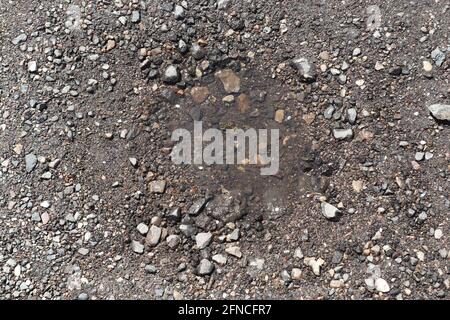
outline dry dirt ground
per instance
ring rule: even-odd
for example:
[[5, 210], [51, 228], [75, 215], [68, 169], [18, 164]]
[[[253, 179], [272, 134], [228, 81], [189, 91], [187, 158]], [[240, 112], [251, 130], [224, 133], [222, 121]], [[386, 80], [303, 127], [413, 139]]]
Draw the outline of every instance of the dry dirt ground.
[[[450, 3], [443, 0], [328, 1], [220, 0], [173, 1], [141, 0], [66, 1], [0, 0], [0, 299], [450, 299], [450, 196], [450, 122], [430, 113], [430, 104], [450, 105]], [[171, 132], [178, 128], [192, 129], [194, 120], [201, 120], [204, 128], [280, 129], [280, 170], [275, 176], [261, 176], [259, 165], [175, 165], [171, 160]]]

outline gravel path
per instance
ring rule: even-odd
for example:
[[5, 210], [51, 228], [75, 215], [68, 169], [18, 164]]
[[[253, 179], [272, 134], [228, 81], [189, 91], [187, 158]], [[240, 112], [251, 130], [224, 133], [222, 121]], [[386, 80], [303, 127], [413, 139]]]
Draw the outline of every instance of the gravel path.
[[[226, 0], [184, 1], [134, 0], [0, 1], [0, 299], [449, 299], [450, 295], [450, 75], [450, 4], [445, 0], [324, 1]], [[175, 165], [171, 160], [171, 132], [179, 127], [192, 131], [194, 120], [202, 120], [204, 128], [272, 128], [280, 131], [280, 170], [276, 176], [262, 176], [257, 165]]]

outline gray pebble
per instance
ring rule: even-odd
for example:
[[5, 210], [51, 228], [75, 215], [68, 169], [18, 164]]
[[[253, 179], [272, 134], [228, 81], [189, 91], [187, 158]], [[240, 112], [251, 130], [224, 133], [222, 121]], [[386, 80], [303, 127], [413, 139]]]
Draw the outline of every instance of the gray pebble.
[[137, 241], [133, 240], [131, 243], [131, 247], [134, 252], [140, 254], [142, 254], [144, 251], [144, 245]]
[[176, 4], [174, 8], [174, 10], [173, 12], [176, 19], [183, 19], [185, 16], [185, 12], [183, 7], [177, 4]]
[[203, 276], [211, 274], [214, 270], [214, 264], [209, 261], [208, 259], [202, 259], [197, 267], [197, 271], [198, 275]]
[[163, 82], [167, 83], [168, 84], [176, 84], [179, 80], [180, 82], [181, 77], [180, 73], [177, 67], [172, 65], [169, 65], [165, 70], [162, 78]]
[[29, 61], [28, 64], [28, 71], [32, 73], [36, 72], [37, 70], [37, 62], [35, 61]]
[[27, 154], [25, 157], [25, 159], [26, 171], [29, 172], [33, 171], [36, 166], [37, 162], [37, 157], [33, 154]]
[[132, 11], [131, 22], [134, 23], [138, 23], [140, 20], [140, 12], [138, 11]]
[[436, 119], [444, 121], [450, 121], [450, 105], [440, 104], [432, 104], [434, 105], [430, 105], [428, 108], [431, 113]]
[[351, 129], [333, 129], [333, 134], [334, 138], [338, 140], [351, 139], [353, 136], [353, 130]]

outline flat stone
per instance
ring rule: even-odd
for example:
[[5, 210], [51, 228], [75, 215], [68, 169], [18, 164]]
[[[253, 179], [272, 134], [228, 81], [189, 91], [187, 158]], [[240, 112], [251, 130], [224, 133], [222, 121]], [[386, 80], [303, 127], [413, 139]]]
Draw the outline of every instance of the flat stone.
[[249, 266], [256, 268], [258, 270], [262, 270], [264, 269], [265, 259], [261, 258], [254, 258], [249, 261]]
[[14, 152], [18, 155], [20, 155], [22, 153], [23, 149], [23, 145], [19, 144], [17, 144], [13, 149]]
[[49, 171], [46, 172], [41, 175], [41, 179], [46, 180], [50, 180], [52, 177], [52, 173]]
[[379, 292], [386, 293], [390, 291], [390, 287], [386, 280], [385, 280], [381, 278], [377, 278], [375, 281], [375, 289]]
[[347, 110], [348, 120], [350, 124], [354, 124], [356, 121], [357, 116], [357, 112], [355, 108], [350, 108]]
[[79, 248], [78, 251], [78, 253], [84, 256], [88, 254], [89, 253], [89, 249], [85, 248]]
[[302, 273], [301, 269], [297, 268], [293, 268], [291, 272], [291, 279], [294, 280], [301, 280]]
[[180, 243], [181, 242], [181, 238], [177, 235], [169, 235], [166, 239], [167, 245], [172, 249], [176, 248]]
[[347, 82], [347, 76], [344, 74], [340, 74], [338, 77], [338, 82], [342, 85], [346, 84]]
[[344, 282], [341, 280], [331, 280], [330, 285], [331, 288], [336, 288], [334, 289], [340, 288], [344, 286]]
[[311, 125], [314, 121], [316, 117], [316, 114], [313, 112], [309, 112], [311, 113], [308, 113], [304, 115], [303, 114], [303, 119], [307, 125]]
[[134, 252], [140, 254], [142, 254], [144, 251], [144, 245], [137, 241], [133, 240], [131, 243], [131, 247], [133, 251]]
[[376, 71], [380, 71], [380, 70], [384, 69], [384, 68], [383, 64], [377, 61], [375, 65], [375, 69]]
[[212, 260], [220, 265], [225, 265], [227, 263], [227, 259], [226, 256], [225, 256], [221, 254], [217, 254], [213, 256], [212, 255]]
[[61, 161], [60, 159], [56, 159], [54, 160], [49, 163], [49, 167], [53, 169], [57, 168]]
[[143, 235], [146, 235], [148, 233], [149, 229], [147, 225], [143, 223], [140, 223], [137, 227], [138, 232]]
[[215, 73], [215, 75], [222, 83], [224, 87], [224, 90], [228, 93], [239, 93], [240, 89], [240, 78], [236, 75], [234, 71], [230, 69], [225, 69], [219, 71]]
[[27, 154], [25, 157], [26, 172], [30, 172], [33, 171], [36, 166], [37, 162], [37, 157], [33, 154]]
[[235, 257], [240, 258], [242, 257], [242, 253], [240, 247], [234, 246], [233, 246], [225, 249], [225, 252]]
[[162, 231], [163, 230], [159, 227], [152, 225], [150, 228], [145, 240], [146, 244], [150, 246], [156, 246], [159, 242], [161, 237]]
[[154, 181], [150, 182], [149, 187], [151, 193], [160, 193], [158, 194], [164, 193], [166, 184], [167, 183], [163, 180], [157, 180], [159, 181]]
[[283, 122], [285, 113], [284, 110], [280, 109], [275, 112], [275, 121], [279, 123], [282, 123]]
[[428, 108], [432, 115], [437, 119], [443, 121], [450, 121], [450, 105], [442, 104], [432, 104], [434, 105], [430, 105]]
[[332, 205], [326, 202], [322, 202], [321, 205], [322, 212], [323, 216], [330, 220], [335, 219], [336, 219], [341, 212], [339, 209]]
[[330, 55], [328, 51], [322, 51], [321, 53], [320, 51], [319, 58], [326, 61], [328, 61], [330, 59]]
[[365, 183], [361, 180], [353, 180], [352, 183], [353, 190], [358, 193], [359, 193], [363, 190], [364, 184]]
[[212, 239], [212, 234], [209, 232], [205, 232], [207, 233], [198, 233], [195, 237], [197, 249], [203, 249], [207, 247], [210, 243]]
[[201, 212], [204, 207], [206, 203], [206, 199], [205, 198], [201, 198], [196, 200], [195, 200], [188, 210], [188, 214], [194, 216], [196, 216]]
[[351, 129], [333, 129], [333, 135], [335, 139], [340, 140], [350, 139], [353, 138], [353, 130]]
[[225, 223], [233, 222], [239, 219], [245, 215], [246, 201], [244, 195], [239, 191], [233, 190], [233, 191], [224, 193], [213, 198], [206, 208], [207, 214], [216, 219], [221, 221]]
[[422, 161], [424, 159], [425, 155], [425, 153], [423, 152], [416, 152], [415, 155], [415, 160], [418, 161]]
[[123, 16], [121, 16], [118, 18], [119, 22], [123, 25], [126, 25], [127, 21], [127, 17]]
[[85, 301], [89, 299], [89, 297], [87, 293], [80, 293], [78, 296], [78, 300], [83, 301]]
[[44, 208], [49, 208], [51, 205], [49, 201], [44, 201], [40, 203], [40, 206]]
[[19, 35], [12, 40], [12, 42], [15, 46], [16, 45], [27, 40], [27, 35], [25, 34], [21, 34]]

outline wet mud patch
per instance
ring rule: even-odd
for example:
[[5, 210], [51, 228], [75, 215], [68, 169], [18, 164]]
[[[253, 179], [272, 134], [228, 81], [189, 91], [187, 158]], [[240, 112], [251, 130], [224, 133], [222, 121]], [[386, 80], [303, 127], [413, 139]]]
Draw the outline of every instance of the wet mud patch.
[[[226, 130], [241, 129], [268, 129], [268, 141], [271, 141], [270, 130], [278, 129], [279, 161], [279, 169], [274, 175], [261, 175], [261, 169], [269, 166], [259, 161], [255, 164], [241, 163], [204, 165], [206, 164], [186, 165], [184, 168], [193, 179], [195, 185], [199, 186], [199, 190], [205, 190], [205, 195], [197, 195], [203, 202], [201, 210], [209, 217], [226, 223], [235, 221], [244, 217], [253, 222], [265, 219], [276, 219], [283, 215], [292, 213], [292, 209], [302, 192], [320, 191], [326, 184], [322, 178], [312, 178], [307, 174], [312, 170], [318, 170], [322, 163], [309, 135], [301, 121], [294, 119], [293, 115], [298, 113], [300, 108], [294, 96], [280, 80], [271, 78], [267, 70], [246, 69], [238, 70], [224, 69], [205, 77], [175, 103], [176, 107], [171, 119], [169, 130], [184, 128], [194, 135], [194, 121], [201, 121], [203, 132], [211, 127], [222, 131], [225, 142]], [[269, 145], [268, 156], [275, 154]], [[246, 139], [246, 149], [250, 146]]]

